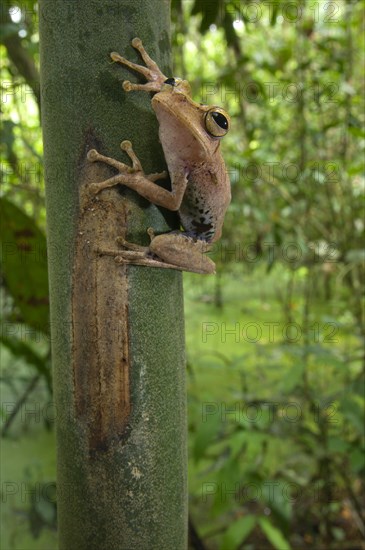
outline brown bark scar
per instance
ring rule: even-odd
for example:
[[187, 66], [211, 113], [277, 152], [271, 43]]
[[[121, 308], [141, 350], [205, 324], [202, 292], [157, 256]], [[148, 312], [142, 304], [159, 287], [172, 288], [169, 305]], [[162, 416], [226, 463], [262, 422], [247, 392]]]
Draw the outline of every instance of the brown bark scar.
[[113, 441], [119, 440], [128, 435], [128, 423], [131, 411], [130, 365], [128, 314], [128, 286], [127, 267], [116, 264], [113, 257], [98, 254], [96, 250], [104, 248], [115, 242], [116, 237], [125, 234], [127, 219], [127, 205], [116, 189], [106, 190], [94, 198], [88, 191], [88, 182], [100, 180], [100, 170], [106, 170], [90, 163], [84, 167], [83, 184], [80, 188], [80, 209], [74, 258], [72, 293], [72, 354], [74, 381], [74, 400], [76, 417], [88, 442], [90, 452], [107, 449]]

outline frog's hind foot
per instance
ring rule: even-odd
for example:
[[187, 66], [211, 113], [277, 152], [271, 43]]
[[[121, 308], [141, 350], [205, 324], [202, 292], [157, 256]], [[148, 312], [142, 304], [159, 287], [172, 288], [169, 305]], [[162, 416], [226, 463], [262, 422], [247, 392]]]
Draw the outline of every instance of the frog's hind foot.
[[117, 237], [116, 242], [122, 249], [115, 249], [99, 248], [95, 251], [101, 255], [106, 255], [114, 257], [115, 262], [119, 264], [130, 264], [149, 267], [179, 270], [203, 274], [210, 274], [215, 273], [215, 263], [204, 254], [210, 249], [211, 245], [205, 241], [197, 239], [178, 231], [155, 236], [153, 229], [149, 227], [148, 232], [151, 242], [149, 246], [143, 246], [128, 242], [123, 236]]
[[160, 91], [162, 84], [166, 81], [167, 77], [163, 74], [156, 63], [150, 57], [146, 51], [140, 39], [136, 37], [132, 41], [132, 46], [138, 50], [146, 66], [140, 65], [130, 61], [120, 55], [116, 52], [112, 52], [110, 55], [113, 61], [118, 62], [143, 75], [148, 82], [144, 84], [134, 84], [127, 80], [123, 82], [123, 89], [128, 92], [135, 90], [149, 91], [156, 92]]
[[114, 261], [118, 264], [125, 264], [150, 267], [155, 268], [159, 268], [179, 270], [180, 272], [184, 268], [162, 261], [149, 252], [150, 249], [144, 250], [145, 247], [128, 243], [123, 238], [123, 246], [129, 249], [125, 250], [116, 250], [101, 248], [97, 248], [96, 252], [101, 255], [105, 255], [114, 257]]

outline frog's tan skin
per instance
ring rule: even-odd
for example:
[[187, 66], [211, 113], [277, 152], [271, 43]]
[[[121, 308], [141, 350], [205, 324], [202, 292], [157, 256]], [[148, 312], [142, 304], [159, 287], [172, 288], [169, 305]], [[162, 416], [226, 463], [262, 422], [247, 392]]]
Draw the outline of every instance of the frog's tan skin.
[[88, 152], [89, 161], [101, 161], [117, 169], [119, 174], [103, 182], [90, 184], [90, 189], [93, 194], [118, 184], [122, 184], [134, 190], [154, 204], [178, 212], [184, 230], [155, 236], [152, 229], [148, 231], [151, 238], [150, 247], [142, 247], [118, 237], [117, 242], [124, 249], [100, 251], [115, 256], [116, 262], [182, 270], [206, 274], [215, 272], [215, 263], [204, 255], [220, 237], [225, 213], [231, 198], [229, 179], [220, 150], [220, 140], [229, 130], [229, 116], [223, 109], [199, 104], [190, 98], [190, 87], [187, 81], [166, 77], [146, 52], [139, 38], [134, 38], [132, 44], [140, 53], [146, 67], [131, 62], [116, 53], [111, 54], [112, 59], [142, 74], [148, 82], [144, 84], [134, 84], [124, 80], [123, 87], [125, 91], [141, 90], [154, 93], [151, 102], [159, 123], [159, 133], [171, 181], [171, 192], [154, 183], [167, 173], [145, 175], [129, 141], [122, 141], [121, 147], [131, 159], [132, 167], [100, 154], [94, 149]]

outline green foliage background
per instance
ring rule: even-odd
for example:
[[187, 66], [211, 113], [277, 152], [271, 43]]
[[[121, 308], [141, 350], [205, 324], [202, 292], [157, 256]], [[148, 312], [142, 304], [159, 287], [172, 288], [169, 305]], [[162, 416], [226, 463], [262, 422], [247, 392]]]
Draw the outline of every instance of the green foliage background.
[[[232, 183], [232, 204], [227, 215], [223, 237], [211, 253], [218, 266], [217, 277], [185, 276], [189, 396], [191, 547], [227, 550], [242, 548], [359, 548], [364, 535], [363, 478], [364, 472], [363, 388], [364, 376], [364, 145], [364, 1], [244, 1], [172, 0], [172, 42], [176, 75], [188, 78], [198, 101], [225, 106], [232, 118], [232, 128], [222, 144]], [[7, 549], [56, 547], [53, 432], [50, 357], [50, 328], [48, 319], [44, 192], [40, 112], [37, 3], [31, 0], [1, 7], [2, 91], [1, 201], [2, 283], [2, 363], [3, 467], [2, 482], [3, 512], [2, 547]]]

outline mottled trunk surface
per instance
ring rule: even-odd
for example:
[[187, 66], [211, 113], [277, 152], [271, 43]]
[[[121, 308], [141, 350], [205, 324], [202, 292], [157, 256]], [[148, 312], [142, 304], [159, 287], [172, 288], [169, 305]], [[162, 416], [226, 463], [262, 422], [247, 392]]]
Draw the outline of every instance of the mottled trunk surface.
[[118, 146], [123, 139], [131, 140], [146, 172], [158, 172], [165, 168], [157, 133], [157, 124], [147, 93], [126, 94], [121, 88], [121, 80], [137, 78], [125, 69], [110, 62], [109, 53], [116, 50], [132, 60], [141, 61], [129, 41], [138, 35], [154, 58], [169, 75], [169, 3], [161, 0], [113, 1], [100, 2], [90, 1], [40, 0], [42, 102], [45, 156], [54, 382], [57, 417], [59, 543], [60, 550], [130, 550], [185, 550], [187, 546], [187, 500], [186, 413], [182, 281], [180, 272], [141, 267], [117, 265], [112, 257], [99, 254], [97, 249], [114, 247], [116, 236], [123, 235], [133, 242], [148, 243], [146, 229], [151, 225], [157, 232], [168, 230], [174, 220], [130, 191], [122, 188], [107, 189], [94, 198], [88, 191], [88, 184], [113, 176], [112, 168], [85, 160], [87, 151], [94, 147], [104, 154], [129, 162]]

